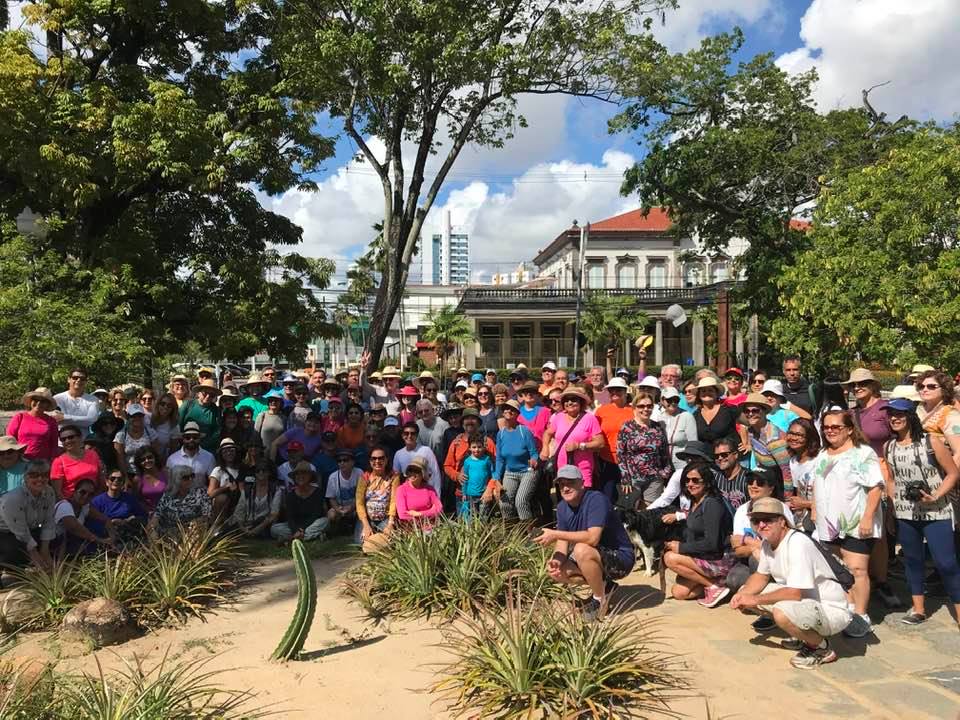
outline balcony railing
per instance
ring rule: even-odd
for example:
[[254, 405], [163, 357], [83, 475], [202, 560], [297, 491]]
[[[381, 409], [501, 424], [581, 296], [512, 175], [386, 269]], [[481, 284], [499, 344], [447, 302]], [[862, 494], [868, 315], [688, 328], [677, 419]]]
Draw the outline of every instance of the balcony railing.
[[[522, 302], [544, 303], [571, 302], [575, 301], [577, 293], [576, 289], [534, 289], [512, 288], [481, 288], [473, 287], [465, 290], [462, 299], [462, 303], [502, 304]], [[702, 286], [665, 288], [644, 288], [628, 289], [618, 288], [585, 290], [584, 293], [600, 293], [606, 295], [632, 297], [638, 301], [656, 303], [706, 300], [715, 298], [719, 292], [732, 288], [735, 283], [727, 281]]]

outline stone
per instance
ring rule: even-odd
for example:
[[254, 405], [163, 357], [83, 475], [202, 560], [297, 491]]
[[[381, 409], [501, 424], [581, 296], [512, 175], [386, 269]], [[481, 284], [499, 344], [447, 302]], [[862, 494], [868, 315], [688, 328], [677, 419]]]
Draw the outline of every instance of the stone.
[[137, 634], [137, 627], [126, 608], [117, 601], [105, 598], [95, 598], [79, 603], [68, 611], [62, 622], [61, 634], [69, 640], [91, 641], [96, 648], [125, 642]]
[[34, 596], [21, 588], [14, 588], [4, 593], [0, 605], [0, 630], [9, 633], [18, 630], [23, 626], [39, 612], [40, 608]]

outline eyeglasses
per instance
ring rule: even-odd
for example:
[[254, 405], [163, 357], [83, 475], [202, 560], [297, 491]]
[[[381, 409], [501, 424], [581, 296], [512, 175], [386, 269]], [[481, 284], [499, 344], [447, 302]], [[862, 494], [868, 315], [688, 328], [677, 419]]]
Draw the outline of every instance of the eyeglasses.
[[679, 398], [669, 398], [665, 399], [665, 401], [668, 405], [679, 405]]
[[371, 456], [370, 459], [371, 462], [385, 462], [386, 460], [386, 456], [380, 455], [378, 456]]
[[832, 432], [838, 432], [841, 430], [846, 428], [846, 425], [841, 424], [839, 425], [833, 424], [835, 425], [823, 425], [822, 427], [824, 431], [829, 433]]
[[653, 404], [649, 403], [639, 403], [635, 405], [636, 410], [637, 409], [647, 409], [649, 410], [653, 408]]
[[714, 453], [714, 459], [722, 460], [733, 454], [733, 451], [728, 451], [726, 452], [720, 451]]
[[755, 476], [748, 479], [747, 484], [748, 486], [751, 485], [762, 487], [770, 486], [765, 478], [757, 477]]
[[796, 432], [790, 431], [786, 433], [787, 438], [788, 437], [804, 439], [805, 437], [805, 433], [801, 432]]
[[69, 379], [75, 381], [79, 382], [86, 381], [88, 377], [81, 375], [71, 375]]
[[925, 383], [917, 385], [918, 389], [933, 390], [937, 390], [941, 388], [940, 384], [932, 383]]
[[704, 484], [703, 479], [698, 477], [688, 477], [686, 481], [686, 485], [700, 485]]
[[761, 525], [771, 525], [783, 516], [777, 515], [772, 516], [751, 516], [750, 521], [751, 525], [758, 527]]
[[747, 416], [759, 415], [763, 413], [759, 408], [751, 407], [752, 408], [747, 408], [743, 410], [743, 414]]
[[109, 476], [108, 480], [112, 482], [120, 482], [124, 480], [124, 477], [120, 475], [113, 475]]

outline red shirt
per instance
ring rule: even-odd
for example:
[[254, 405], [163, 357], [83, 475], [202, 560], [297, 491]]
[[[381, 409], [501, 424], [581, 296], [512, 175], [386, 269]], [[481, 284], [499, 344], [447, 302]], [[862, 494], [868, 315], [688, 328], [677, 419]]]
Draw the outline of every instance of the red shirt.
[[63, 453], [53, 460], [51, 467], [51, 480], [60, 480], [62, 484], [62, 494], [65, 499], [71, 498], [78, 481], [88, 479], [93, 481], [97, 490], [102, 490], [100, 478], [102, 464], [98, 454], [95, 450], [86, 449], [81, 459], [72, 458], [68, 453]]
[[601, 458], [608, 462], [618, 463], [616, 452], [618, 434], [624, 423], [634, 418], [634, 409], [628, 405], [622, 408], [610, 403], [601, 406], [594, 412], [600, 423], [600, 427], [606, 441], [605, 445], [600, 451]]

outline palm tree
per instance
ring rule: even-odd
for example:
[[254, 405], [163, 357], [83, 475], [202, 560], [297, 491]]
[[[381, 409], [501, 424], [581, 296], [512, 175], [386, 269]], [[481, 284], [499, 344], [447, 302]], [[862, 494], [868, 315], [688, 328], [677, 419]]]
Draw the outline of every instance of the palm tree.
[[431, 310], [426, 319], [428, 325], [424, 333], [424, 341], [434, 343], [440, 362], [440, 377], [442, 381], [447, 358], [451, 351], [458, 348], [461, 344], [475, 340], [475, 335], [466, 317], [456, 311], [455, 307], [451, 305], [445, 305], [438, 310]]
[[619, 352], [625, 341], [643, 334], [650, 321], [647, 314], [635, 307], [635, 300], [625, 296], [610, 296], [598, 293], [591, 293], [587, 298], [586, 306], [581, 317], [580, 331], [590, 345], [596, 350], [604, 348], [616, 348]]

